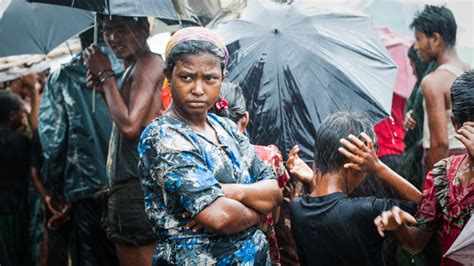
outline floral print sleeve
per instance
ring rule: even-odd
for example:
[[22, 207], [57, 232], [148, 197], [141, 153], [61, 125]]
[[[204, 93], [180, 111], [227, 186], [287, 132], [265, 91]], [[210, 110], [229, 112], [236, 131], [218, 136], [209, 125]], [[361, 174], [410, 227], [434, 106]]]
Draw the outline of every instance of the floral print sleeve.
[[190, 136], [185, 135], [175, 127], [171, 126], [164, 126], [156, 130], [145, 132], [142, 137], [142, 147], [140, 156], [143, 163], [142, 168], [145, 174], [177, 199], [180, 206], [190, 213], [192, 218], [219, 197], [223, 196], [223, 192], [213, 174], [206, 165], [205, 158]]
[[422, 202], [420, 206], [416, 215], [417, 222], [417, 226], [422, 229], [428, 231], [433, 232], [439, 229], [441, 223], [442, 209], [438, 199], [440, 185], [446, 186], [446, 184], [440, 184], [441, 181], [445, 179], [446, 165], [446, 161], [444, 160], [436, 164], [433, 170], [428, 173], [424, 182], [424, 187], [422, 199]]

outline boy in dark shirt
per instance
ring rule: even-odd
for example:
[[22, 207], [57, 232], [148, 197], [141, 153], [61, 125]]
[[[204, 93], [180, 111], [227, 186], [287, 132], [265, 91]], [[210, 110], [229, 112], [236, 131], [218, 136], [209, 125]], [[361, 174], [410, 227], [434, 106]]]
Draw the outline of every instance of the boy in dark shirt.
[[30, 265], [29, 256], [25, 256], [29, 246], [28, 239], [28, 216], [27, 207], [28, 185], [28, 179], [30, 175], [32, 154], [31, 143], [25, 135], [16, 131], [23, 126], [24, 112], [24, 107], [19, 96], [9, 91], [0, 91], [0, 196], [0, 226], [4, 240], [9, 259], [12, 265]]
[[[374, 132], [368, 119], [359, 113], [344, 113], [340, 112], [332, 115], [323, 121], [317, 133], [316, 140], [315, 162], [317, 169], [315, 176], [311, 170], [298, 156], [298, 147], [293, 148], [289, 155], [287, 166], [292, 174], [302, 181], [310, 185], [310, 194], [301, 198], [294, 200], [291, 205], [291, 216], [292, 230], [297, 244], [299, 257], [302, 265], [384, 265], [382, 250], [383, 239], [378, 233], [373, 221], [381, 211], [390, 209], [394, 206], [398, 206], [408, 211], [415, 211], [416, 205], [407, 201], [387, 199], [378, 199], [374, 197], [349, 198], [347, 195], [360, 185], [365, 177], [365, 169], [360, 169], [356, 163], [360, 160], [367, 159], [352, 153], [364, 142], [354, 136], [361, 136], [371, 151], [369, 155], [376, 159], [371, 167], [377, 170], [375, 174], [383, 181], [388, 183], [399, 197], [406, 200], [418, 202], [421, 198], [421, 193], [414, 187], [398, 175], [386, 175], [393, 171], [379, 161], [373, 148]], [[350, 141], [343, 139], [348, 136]], [[340, 149], [341, 143], [345, 147]]]

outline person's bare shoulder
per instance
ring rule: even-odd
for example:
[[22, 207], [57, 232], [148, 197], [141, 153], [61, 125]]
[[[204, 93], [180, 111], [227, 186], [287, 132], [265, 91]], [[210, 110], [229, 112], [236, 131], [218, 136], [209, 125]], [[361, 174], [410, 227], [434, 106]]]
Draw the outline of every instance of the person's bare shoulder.
[[151, 53], [147, 53], [142, 56], [137, 62], [134, 72], [135, 76], [139, 76], [142, 78], [148, 79], [155, 84], [157, 80], [161, 79], [164, 75], [163, 71], [164, 67], [164, 61], [159, 55]]
[[423, 79], [421, 84], [424, 97], [425, 96], [439, 96], [444, 95], [450, 92], [451, 85], [455, 78], [453, 75], [448, 72], [440, 70], [438, 70], [429, 74]]

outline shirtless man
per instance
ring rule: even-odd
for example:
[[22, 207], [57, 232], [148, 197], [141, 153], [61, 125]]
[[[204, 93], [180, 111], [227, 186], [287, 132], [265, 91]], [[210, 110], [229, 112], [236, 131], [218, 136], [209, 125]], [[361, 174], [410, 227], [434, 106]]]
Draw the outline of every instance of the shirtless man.
[[443, 6], [441, 7], [426, 5], [423, 11], [417, 15], [410, 26], [414, 29], [416, 38], [415, 49], [422, 62], [428, 62], [435, 59], [439, 67], [424, 78], [421, 85], [424, 98], [424, 108], [425, 112], [423, 140], [423, 147], [425, 150], [425, 173], [432, 168], [436, 162], [448, 156], [456, 153], [465, 147], [460, 142], [454, 138], [455, 132], [450, 122], [451, 116], [451, 108], [450, 89], [455, 79], [470, 67], [460, 59], [455, 51], [456, 33], [457, 27], [454, 16], [450, 10]]
[[89, 69], [87, 80], [89, 86], [94, 86], [96, 90], [103, 93], [111, 116], [114, 122], [114, 128], [111, 134], [107, 164], [110, 187], [107, 199], [107, 213], [104, 224], [108, 238], [115, 242], [120, 265], [151, 265], [152, 252], [156, 243], [155, 236], [145, 214], [143, 192], [138, 175], [138, 154], [137, 150], [138, 142], [142, 129], [158, 115], [161, 107], [161, 90], [164, 78], [163, 69], [164, 63], [160, 56], [151, 52], [148, 47], [146, 41], [149, 35], [149, 25], [146, 18], [139, 18], [112, 16], [102, 16], [98, 18], [101, 23], [104, 39], [118, 58], [123, 60], [126, 70], [121, 80], [116, 80], [108, 57], [93, 45], [85, 50], [85, 62]]

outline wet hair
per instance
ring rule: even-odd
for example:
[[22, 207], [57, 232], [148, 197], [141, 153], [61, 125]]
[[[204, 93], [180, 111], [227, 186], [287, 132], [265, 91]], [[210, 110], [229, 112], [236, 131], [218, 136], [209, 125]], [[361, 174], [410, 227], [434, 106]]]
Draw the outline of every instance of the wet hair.
[[414, 19], [410, 26], [410, 28], [417, 30], [425, 34], [426, 36], [431, 37], [435, 32], [441, 35], [446, 45], [451, 47], [455, 45], [456, 39], [457, 25], [454, 16], [450, 10], [444, 6], [440, 6], [426, 5], [423, 11], [416, 14]]
[[149, 36], [149, 23], [147, 17], [134, 17], [118, 16], [114, 16], [99, 14], [97, 14], [98, 20], [101, 24], [99, 25], [101, 29], [103, 28], [103, 24], [105, 20], [109, 20], [110, 21], [114, 19], [115, 18], [120, 18], [125, 22], [129, 22], [133, 23], [139, 27], [143, 27], [145, 29], [146, 37], [147, 39]]
[[453, 84], [451, 88], [451, 92], [452, 112], [454, 119], [461, 125], [465, 122], [470, 121], [474, 121], [474, 69], [466, 72], [456, 79]]
[[166, 57], [165, 64], [164, 72], [170, 77], [172, 73], [177, 61], [178, 61], [189, 55], [199, 55], [207, 53], [213, 55], [219, 59], [221, 67], [222, 72], [224, 75], [225, 65], [225, 60], [224, 55], [220, 49], [216, 46], [210, 42], [202, 40], [189, 40], [176, 44], [170, 51]]
[[407, 55], [410, 60], [414, 62], [415, 62], [420, 59], [419, 58], [414, 47], [414, 44], [413, 44], [409, 47]]
[[421, 82], [426, 72], [430, 66], [433, 62], [433, 61], [426, 62], [422, 62], [420, 58], [418, 56], [415, 49], [413, 44], [409, 49], [407, 55], [409, 59], [413, 62], [414, 62], [415, 69], [417, 81], [414, 87], [415, 88], [417, 88]]
[[221, 86], [220, 96], [217, 101], [218, 104], [224, 98], [228, 103], [228, 107], [220, 110], [214, 106], [208, 111], [218, 115], [222, 117], [226, 117], [230, 119], [236, 123], [242, 118], [247, 110], [246, 107], [246, 101], [243, 94], [242, 88], [237, 84], [232, 82], [224, 81]]
[[347, 138], [349, 134], [359, 137], [362, 132], [366, 133], [376, 145], [374, 130], [367, 116], [358, 111], [354, 112], [337, 112], [324, 119], [319, 128], [316, 134], [315, 143], [315, 162], [317, 167], [321, 174], [332, 172], [337, 172], [349, 160], [337, 150], [341, 147], [340, 140], [342, 138]]
[[8, 123], [10, 118], [10, 113], [16, 111], [20, 110], [22, 103], [21, 97], [19, 95], [9, 91], [2, 90], [1, 92], [0, 90], [0, 123], [5, 124], [3, 123]]

